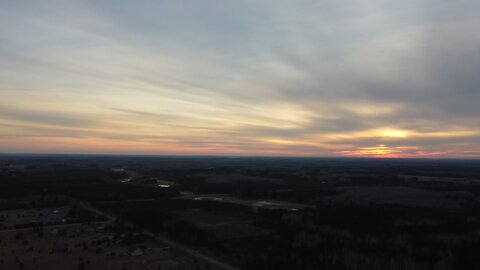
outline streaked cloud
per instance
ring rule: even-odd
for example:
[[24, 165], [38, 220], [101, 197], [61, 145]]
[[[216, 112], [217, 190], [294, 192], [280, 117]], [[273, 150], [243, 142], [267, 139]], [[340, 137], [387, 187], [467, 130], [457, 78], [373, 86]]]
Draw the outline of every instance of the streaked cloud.
[[341, 1], [328, 0], [316, 1], [139, 1], [18, 1], [9, 0], [0, 2], [0, 152], [78, 152], [174, 154], [337, 155], [403, 157], [480, 157], [479, 91], [480, 49], [480, 4], [473, 0]]

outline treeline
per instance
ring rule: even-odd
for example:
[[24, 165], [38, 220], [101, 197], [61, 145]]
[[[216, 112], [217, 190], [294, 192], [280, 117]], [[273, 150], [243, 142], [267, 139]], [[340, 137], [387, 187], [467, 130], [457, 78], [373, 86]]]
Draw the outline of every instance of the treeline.
[[346, 205], [332, 205], [288, 213], [281, 211], [262, 211], [263, 223], [277, 233], [260, 238], [227, 240], [218, 243], [215, 250], [227, 256], [246, 269], [401, 269], [476, 269], [480, 264], [480, 259], [477, 254], [480, 250], [480, 237], [477, 232], [480, 225], [480, 208], [451, 212], [439, 209], [405, 207], [392, 205], [372, 205], [368, 206]]
[[65, 195], [80, 199], [91, 201], [104, 201], [134, 199], [157, 198], [167, 197], [177, 195], [177, 191], [173, 189], [165, 190], [120, 183], [117, 181], [118, 174], [113, 173], [107, 169], [84, 167], [67, 167], [63, 166], [48, 169], [25, 171], [12, 173], [7, 171], [0, 171], [0, 198], [8, 198], [28, 196], [46, 196]]
[[474, 205], [462, 210], [449, 211], [441, 209], [387, 205], [329, 205], [301, 211], [289, 212], [278, 210], [263, 210], [254, 217], [258, 226], [269, 229], [272, 233], [254, 237], [217, 239], [212, 232], [195, 226], [178, 217], [180, 211], [193, 208], [207, 211], [250, 212], [248, 207], [212, 201], [199, 201], [167, 199], [145, 202], [101, 203], [101, 207], [108, 209], [123, 218], [153, 231], [164, 233], [177, 240], [190, 245], [208, 249], [220, 256], [245, 269], [363, 269], [367, 270], [414, 269], [474, 269], [480, 264], [480, 260], [477, 255], [480, 250], [480, 237], [477, 232], [480, 225], [480, 208]]

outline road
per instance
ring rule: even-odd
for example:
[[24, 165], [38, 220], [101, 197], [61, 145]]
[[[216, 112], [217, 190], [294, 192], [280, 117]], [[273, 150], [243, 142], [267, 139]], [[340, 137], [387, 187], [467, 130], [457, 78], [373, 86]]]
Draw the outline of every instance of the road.
[[[165, 236], [159, 235], [152, 232], [135, 224], [129, 222], [122, 219], [122, 223], [130, 227], [142, 228], [146, 234], [150, 236], [160, 242], [182, 251], [198, 259], [209, 263], [221, 269], [228, 270], [240, 270], [239, 268], [235, 267], [194, 249], [177, 242], [173, 241]], [[111, 220], [118, 219], [113, 214], [109, 213], [97, 208], [89, 203], [73, 199], [71, 199], [72, 203], [83, 207], [99, 215], [106, 217]]]

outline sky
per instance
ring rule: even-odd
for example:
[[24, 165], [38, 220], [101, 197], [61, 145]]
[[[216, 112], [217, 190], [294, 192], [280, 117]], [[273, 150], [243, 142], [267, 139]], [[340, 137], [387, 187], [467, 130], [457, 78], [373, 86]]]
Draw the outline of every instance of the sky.
[[480, 158], [480, 1], [476, 0], [309, 0], [216, 0], [177, 0], [173, 1], [149, 0], [48, 0], [36, 1], [1, 0], [0, 5], [0, 153], [60, 153], [240, 155], [412, 157]]

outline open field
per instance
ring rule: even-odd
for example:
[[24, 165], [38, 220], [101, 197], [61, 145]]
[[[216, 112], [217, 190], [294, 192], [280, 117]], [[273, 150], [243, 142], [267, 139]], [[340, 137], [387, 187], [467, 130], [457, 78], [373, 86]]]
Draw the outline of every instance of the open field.
[[223, 240], [232, 238], [251, 237], [264, 235], [269, 233], [269, 231], [254, 224], [254, 220], [248, 215], [241, 215], [233, 213], [216, 211], [218, 212], [205, 211], [200, 209], [188, 209], [176, 212], [180, 218], [199, 228], [211, 231], [214, 233], [216, 239]]
[[[185, 269], [193, 269], [194, 262], [165, 246], [154, 241], [145, 240], [132, 245], [126, 245], [114, 240], [114, 235], [93, 226], [72, 225], [71, 227], [63, 228], [59, 231], [54, 229], [26, 232], [0, 232], [0, 268], [5, 269], [49, 269], [53, 270], [76, 269], [102, 269], [106, 270], [123, 269], [143, 270], [148, 269], [170, 269], [181, 266]], [[141, 255], [131, 256], [128, 251], [142, 253]], [[191, 267], [187, 265], [186, 261], [192, 263]]]
[[69, 206], [62, 206], [64, 207], [50, 208], [27, 209], [4, 211], [0, 212], [0, 229], [9, 229], [17, 227], [38, 226], [44, 225], [59, 224], [63, 224], [68, 222], [66, 221], [72, 221], [72, 219], [67, 217], [67, 215], [72, 208]]
[[[68, 206], [53, 208], [12, 210], [0, 212], [0, 216], [10, 229], [0, 231], [0, 269], [49, 269], [53, 270], [78, 269], [120, 270], [127, 269], [139, 270], [180, 269], [209, 269], [207, 264], [198, 260], [191, 256], [160, 242], [148, 235], [133, 231], [126, 227], [117, 225], [111, 220], [96, 222], [68, 224], [61, 221], [66, 219], [69, 212], [72, 208]], [[40, 216], [48, 224], [60, 224], [58, 225], [38, 226], [14, 229], [20, 225], [29, 224], [32, 218], [37, 220]]]

